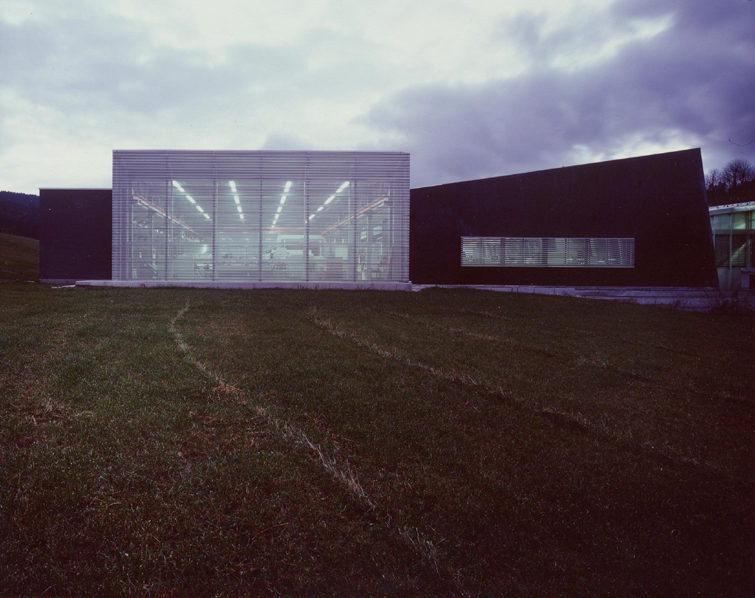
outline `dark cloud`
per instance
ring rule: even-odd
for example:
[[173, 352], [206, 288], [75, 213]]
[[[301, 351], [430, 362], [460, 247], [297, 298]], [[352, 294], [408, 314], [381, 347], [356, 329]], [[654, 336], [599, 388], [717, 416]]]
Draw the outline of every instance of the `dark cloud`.
[[[517, 32], [515, 39], [533, 65], [523, 76], [477, 85], [431, 85], [408, 89], [377, 103], [362, 122], [403, 143], [403, 148], [413, 152], [412, 186], [527, 171], [576, 163], [585, 155], [618, 156], [635, 146], [691, 144], [702, 146], [706, 168], [719, 166], [737, 155], [755, 162], [755, 144], [740, 148], [729, 142], [745, 143], [755, 138], [755, 3], [746, 1], [714, 3], [704, 0], [665, 1], [628, 0], [615, 4], [597, 25], [592, 21], [544, 33], [545, 21], [538, 17], [520, 16], [516, 22], [503, 24], [502, 32]], [[615, 35], [632, 31], [638, 20], [669, 15], [672, 27], [650, 39], [633, 40], [618, 48], [614, 57], [570, 72], [553, 67], [553, 61], [563, 54], [590, 51]]]

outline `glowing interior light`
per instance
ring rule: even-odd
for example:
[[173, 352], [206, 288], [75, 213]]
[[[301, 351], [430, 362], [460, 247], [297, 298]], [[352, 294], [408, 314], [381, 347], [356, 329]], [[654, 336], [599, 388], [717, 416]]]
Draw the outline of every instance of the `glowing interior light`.
[[241, 206], [237, 206], [237, 209], [239, 213], [242, 213], [242, 209]]
[[286, 200], [286, 196], [284, 193], [281, 197], [280, 203], [282, 206], [285, 202]]
[[200, 207], [202, 206], [197, 205], [195, 206], [198, 211], [202, 213], [204, 213], [204, 210]]
[[243, 214], [240, 214], [240, 219], [243, 220], [244, 220], [244, 218]]
[[193, 204], [197, 203], [196, 202], [190, 195], [186, 195], [186, 198]]
[[287, 181], [285, 187], [284, 192], [287, 193], [290, 189], [292, 185], [292, 181]]
[[330, 203], [335, 197], [335, 195], [331, 195], [324, 203], [324, 205], [326, 205]]
[[341, 185], [337, 191], [337, 193], [339, 193], [348, 187], [350, 183], [348, 180]]
[[205, 215], [204, 213], [205, 218], [209, 220], [210, 219], [209, 215], [205, 213]]
[[234, 195], [234, 199], [236, 204], [240, 204], [240, 201], [238, 195]]
[[319, 212], [323, 210], [323, 206], [321, 206], [317, 208], [317, 212]]
[[234, 193], [238, 192], [237, 191], [236, 186], [234, 181], [229, 181], [229, 185]]
[[312, 220], [315, 216], [315, 214], [313, 214], [309, 216], [309, 220]]
[[174, 187], [175, 187], [182, 192], [186, 192], [185, 191], [182, 187], [178, 182], [178, 181], [173, 180], [172, 183]]
[[282, 210], [282, 206], [279, 206], [277, 209], [277, 213], [280, 213]]

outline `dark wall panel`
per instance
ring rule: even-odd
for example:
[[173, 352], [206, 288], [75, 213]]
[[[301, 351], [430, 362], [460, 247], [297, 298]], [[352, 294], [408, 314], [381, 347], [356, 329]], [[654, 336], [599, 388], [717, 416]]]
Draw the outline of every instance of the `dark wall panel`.
[[[411, 191], [410, 279], [417, 284], [526, 284], [584, 286], [705, 286], [717, 284], [700, 149], [670, 153], [415, 189]], [[606, 238], [630, 237], [635, 239], [635, 268], [579, 268], [461, 267], [461, 236], [520, 237], [573, 237]]]
[[112, 191], [108, 189], [40, 189], [40, 277], [42, 281], [104, 280], [111, 279], [112, 243]]

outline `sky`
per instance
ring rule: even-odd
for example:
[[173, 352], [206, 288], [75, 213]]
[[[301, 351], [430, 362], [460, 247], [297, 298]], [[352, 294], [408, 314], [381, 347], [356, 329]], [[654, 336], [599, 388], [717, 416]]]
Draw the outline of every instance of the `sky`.
[[36, 193], [40, 187], [112, 187], [112, 149], [309, 150], [410, 151], [411, 185], [416, 187], [699, 147], [706, 172], [741, 157], [755, 164], [755, 1], [751, 0], [375, 0], [112, 0], [0, 0], [0, 190]]

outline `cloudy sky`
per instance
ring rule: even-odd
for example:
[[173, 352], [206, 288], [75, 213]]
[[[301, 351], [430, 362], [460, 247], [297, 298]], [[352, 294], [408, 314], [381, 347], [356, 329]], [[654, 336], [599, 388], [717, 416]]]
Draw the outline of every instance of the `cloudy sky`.
[[411, 152], [413, 187], [701, 146], [706, 171], [739, 156], [755, 163], [755, 2], [751, 0], [369, 0], [0, 0], [0, 189], [36, 193], [39, 187], [111, 187], [111, 149], [286, 149], [392, 150]]

